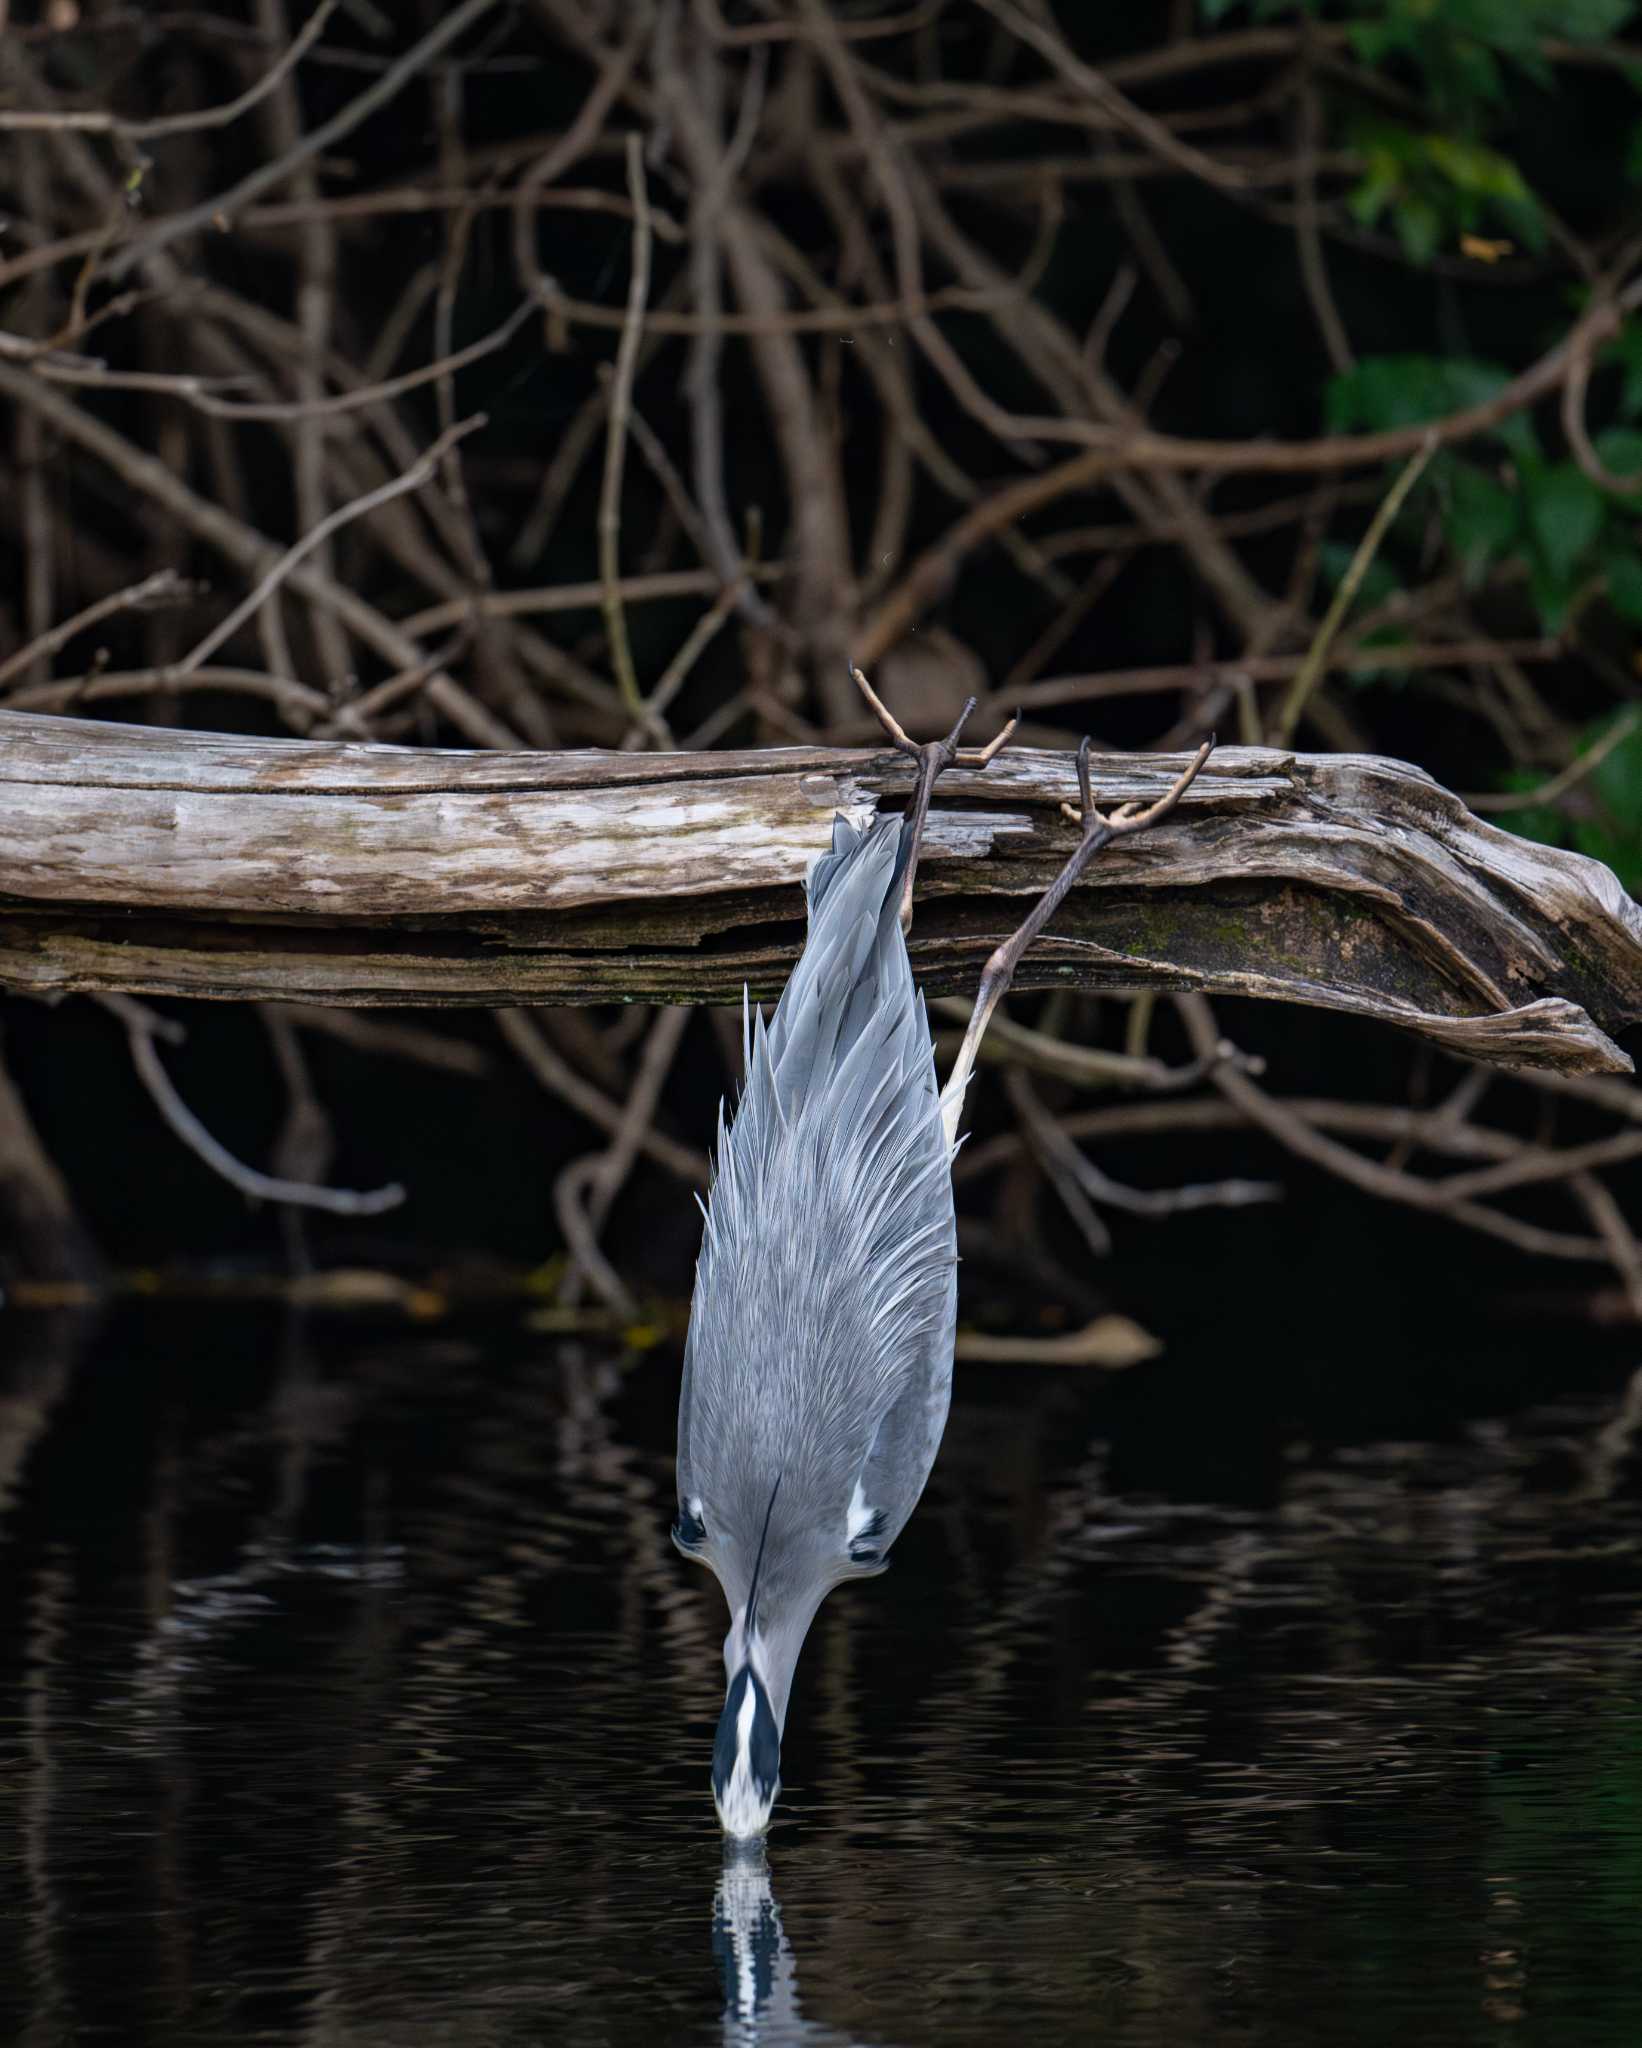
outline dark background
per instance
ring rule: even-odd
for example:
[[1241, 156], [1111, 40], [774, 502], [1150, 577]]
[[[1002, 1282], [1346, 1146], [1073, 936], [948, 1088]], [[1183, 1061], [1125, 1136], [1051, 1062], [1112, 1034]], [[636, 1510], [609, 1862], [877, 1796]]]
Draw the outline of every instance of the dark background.
[[[1299, 440], [1420, 417], [1423, 361], [1523, 368], [1628, 274], [1641, 45], [1625, 5], [1061, 6], [1059, 41], [1220, 165], [1262, 173], [1237, 191], [1153, 157], [1125, 126], [1090, 127], [1079, 92], [995, 10], [956, 2], [856, 39], [895, 8], [834, 8], [881, 113], [984, 257], [1018, 269], [1056, 189], [1033, 302], [1082, 339], [1127, 265], [1134, 285], [1104, 352], [1110, 384], [1164, 433]], [[698, 81], [715, 67], [728, 132], [762, 64], [763, 109], [735, 194], [848, 299], [879, 299], [820, 191], [820, 136], [845, 174], [875, 261], [893, 275], [891, 221], [867, 172], [833, 146], [850, 121], [802, 8], [748, 6], [668, 11], [547, 5], [499, 7], [273, 199], [413, 189], [503, 193], [576, 117], [608, 52], [638, 34], [634, 82], [563, 182], [611, 203], [541, 212], [534, 257], [572, 304], [458, 375], [454, 404], [491, 422], [462, 452], [474, 532], [497, 585], [592, 580], [602, 435], [594, 436], [537, 558], [518, 556], [542, 477], [607, 374], [617, 335], [576, 317], [575, 302], [620, 310], [629, 278], [621, 139], [644, 133], [652, 203], [687, 221], [696, 182], [663, 112], [667, 47]], [[484, 1015], [421, 1018], [485, 1052], [483, 1076], [452, 1076], [302, 1033], [340, 1186], [403, 1180], [410, 1199], [388, 1219], [288, 1223], [225, 1187], [159, 1124], [112, 1017], [82, 1000], [3, 1004], [4, 1058], [89, 1233], [116, 1271], [272, 1273], [298, 1262], [414, 1272], [530, 1271], [560, 1251], [552, 1179], [598, 1135], [522, 1071]], [[970, 1312], [1000, 1328], [1054, 1328], [1108, 1301], [1163, 1334], [1227, 1323], [1258, 1357], [1347, 1353], [1393, 1380], [1413, 1322], [1493, 1334], [1555, 1309], [1594, 1324], [1631, 1313], [1623, 1288], [1599, 1268], [1551, 1264], [1367, 1199], [1248, 1133], [1132, 1141], [1101, 1153], [1106, 1171], [1143, 1187], [1242, 1173], [1281, 1179], [1281, 1204], [1154, 1223], [1113, 1214], [1114, 1257], [1099, 1269], [1045, 1187], [990, 1181], [963, 1196], [970, 1213], [1042, 1260], [970, 1260]], [[1537, 787], [1577, 758], [1639, 695], [1626, 573], [1635, 525], [1624, 494], [1556, 496], [1572, 465], [1554, 395], [1528, 417], [1533, 446], [1506, 434], [1445, 452], [1382, 548], [1358, 611], [1403, 590], [1445, 634], [1556, 641], [1522, 676], [1534, 713], [1479, 668], [1336, 671], [1300, 741], [1398, 754], [1468, 793]], [[928, 727], [978, 677], [995, 724], [1005, 680], [1047, 628], [1066, 626], [1039, 673], [1078, 673], [1240, 657], [1251, 645], [1191, 558], [1105, 490], [1051, 505], [1031, 526], [1040, 545], [1083, 525], [1130, 529], [1123, 570], [1081, 619], [992, 546], [976, 553], [884, 673], [904, 716]], [[160, 663], [193, 642], [243, 590], [198, 538], [152, 522], [127, 483], [68, 446], [28, 444], [14, 409], [20, 480], [40, 473], [61, 613], [162, 559], [209, 584], [183, 611], [114, 619], [26, 676], [16, 703], [71, 676]], [[254, 83], [280, 44], [267, 8], [183, 18], [87, 4], [70, 31], [38, 9], [15, 9], [9, 103], [149, 117], [211, 105]], [[452, 348], [489, 334], [523, 293], [506, 206], [429, 207], [334, 224], [331, 349], [361, 365], [423, 266], [444, 267]], [[1223, 478], [1200, 498], [1214, 520], [1294, 501], [1294, 515], [1232, 544], [1275, 621], [1266, 652], [1302, 651], [1391, 471]], [[1439, 1101], [1461, 1070], [1390, 1034], [1317, 1014], [1224, 1003], [1220, 1028], [1265, 1061], [1274, 1093], [1390, 1103]], [[248, 520], [278, 538], [299, 530], [289, 429], [203, 422], [160, 392], [70, 393], [212, 494], [226, 445]], [[289, 1111], [266, 1031], [253, 1012], [170, 1004], [190, 1035], [166, 1060], [197, 1114], [243, 1159], [268, 1161]], [[170, 212], [231, 187], [273, 149], [273, 100], [230, 126], [141, 143], [137, 191], [104, 259]], [[443, 17], [437, 8], [343, 9], [276, 99], [302, 132], [330, 118]], [[754, 351], [734, 335], [722, 347], [724, 493], [737, 520], [757, 506], [767, 555], [787, 544], [792, 494]], [[606, 1249], [645, 1298], [681, 1305], [694, 1259], [696, 1213], [686, 1190], [641, 1160], [613, 1212]], [[883, 410], [845, 338], [803, 340], [803, 364], [829, 407], [852, 540], [862, 547], [882, 494]], [[182, 272], [290, 319], [307, 273], [299, 228], [254, 216], [171, 247]], [[1632, 736], [1560, 803], [1506, 821], [1642, 868], [1642, 745]], [[1056, 708], [1030, 724], [1039, 744], [1178, 745], [1194, 706], [1235, 728], [1237, 706], [1145, 692]], [[214, 369], [178, 286], [151, 289], [83, 344], [115, 371]], [[53, 135], [15, 136], [7, 203], [19, 247], [100, 219]], [[751, 703], [715, 737], [735, 745], [834, 731], [800, 599], [778, 584], [770, 599], [799, 635], [770, 688], [787, 728]], [[989, 431], [922, 362], [915, 385], [922, 424], [984, 492], [1041, 465], [1044, 451]], [[936, 325], [978, 386], [1021, 412], [1052, 410], [1002, 315], [943, 309]], [[1296, 222], [1307, 106], [1317, 126], [1316, 210], [1328, 293], [1356, 361], [1390, 364], [1376, 396], [1338, 375], [1305, 274]], [[772, 663], [772, 641], [750, 622], [718, 635], [671, 715], [678, 745]], [[665, 1128], [703, 1150], [731, 1073], [705, 1017], [692, 1021], [663, 1098]], [[687, 482], [693, 478], [687, 344], [671, 339], [640, 369], [634, 403]], [[1616, 1128], [1612, 1114], [1502, 1080], [1477, 1113], [1513, 1134], [1570, 1141]], [[81, 711], [234, 730], [284, 730], [264, 700], [152, 690]], [[366, 521], [337, 540], [337, 568], [392, 616], [431, 601]], [[622, 517], [631, 561], [694, 563], [647, 465], [630, 451]], [[78, 273], [68, 260], [5, 287], [5, 325], [36, 337], [59, 331]], [[697, 599], [628, 607], [639, 679], [652, 683], [702, 610]], [[1630, 431], [1629, 326], [1597, 363], [1586, 408], [1592, 433]], [[8, 646], [25, 640], [23, 488], [0, 511]], [[549, 615], [540, 630], [602, 676], [609, 660], [597, 611]], [[902, 544], [903, 564], [952, 523], [953, 499], [919, 475]], [[288, 629], [302, 675], [345, 695], [383, 672], [357, 647], [355, 683], [325, 676], [311, 621], [295, 608]], [[1477, 477], [1515, 500], [1519, 528], [1482, 546], [1463, 495]], [[1087, 1000], [1055, 1026], [1087, 1042], [1123, 1044], [1128, 1004]], [[613, 744], [608, 718], [543, 693], [562, 744]], [[405, 325], [393, 369], [432, 360], [442, 345], [431, 298]], [[436, 386], [394, 401], [416, 447], [439, 430]], [[383, 722], [387, 739], [459, 740], [423, 707]], [[653, 306], [687, 269], [688, 241], [656, 243]], [[288, 393], [296, 361], [259, 352], [255, 379]], [[1563, 1189], [1506, 1203], [1544, 1221], [1567, 1216]], [[81, 145], [116, 183], [131, 151], [96, 137]], [[1401, 180], [1374, 211], [1363, 196], [1388, 148]], [[1160, 1003], [1150, 1049], [1178, 1060], [1185, 1041]], [[1009, 1115], [990, 1080], [973, 1113], [982, 1137]], [[1074, 585], [1103, 561], [1100, 549], [1064, 558]], [[926, 245], [926, 284], [939, 291], [955, 273]], [[249, 629], [220, 658], [264, 659]], [[106, 309], [116, 290], [94, 272], [85, 303]], [[1635, 1172], [1619, 1166], [1610, 1185], [1631, 1206]]]

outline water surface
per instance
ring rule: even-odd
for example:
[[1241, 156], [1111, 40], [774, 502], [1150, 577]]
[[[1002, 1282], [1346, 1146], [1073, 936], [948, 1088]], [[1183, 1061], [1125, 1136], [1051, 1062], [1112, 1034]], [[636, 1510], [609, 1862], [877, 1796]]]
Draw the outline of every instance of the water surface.
[[1111, 1381], [1001, 1367], [964, 1375], [938, 1472], [886, 1578], [842, 1591], [824, 1607], [800, 1668], [769, 1855], [725, 1863], [706, 1787], [724, 1626], [716, 1588], [670, 1551], [672, 1361], [563, 1345], [306, 1330], [262, 1311], [83, 1327], [13, 1316], [0, 1377], [0, 2039], [193, 2043], [1060, 2042], [1617, 2042], [1642, 2039], [1642, 1503], [1632, 1439], [1642, 1401], [1622, 1391], [1452, 1427], [1437, 1441], [1285, 1444], [1244, 1498], [1196, 1499], [1160, 1452], [1143, 1489], [1110, 1451]]

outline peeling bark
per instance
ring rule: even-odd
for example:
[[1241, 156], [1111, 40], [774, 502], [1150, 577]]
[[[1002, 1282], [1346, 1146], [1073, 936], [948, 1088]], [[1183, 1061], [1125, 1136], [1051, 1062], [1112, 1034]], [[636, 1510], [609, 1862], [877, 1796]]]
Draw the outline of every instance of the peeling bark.
[[[891, 752], [796, 749], [692, 755], [476, 752], [254, 739], [0, 712], [0, 986], [37, 994], [90, 990], [358, 1005], [725, 1001], [777, 992], [802, 936], [801, 882], [840, 809], [859, 821], [909, 793], [909, 764]], [[1222, 748], [1163, 827], [1105, 851], [1022, 969], [1017, 986], [1190, 989], [1291, 1000], [1378, 1018], [1495, 1065], [1628, 1072], [1610, 1036], [1642, 1016], [1642, 913], [1602, 865], [1489, 827], [1418, 769], [1386, 759]], [[963, 992], [1073, 843], [1058, 806], [1077, 797], [1072, 758], [1021, 749], [941, 780], [912, 941], [914, 964], [930, 993]], [[1096, 757], [1095, 786], [1102, 803], [1160, 796], [1182, 761], [1151, 755]]]

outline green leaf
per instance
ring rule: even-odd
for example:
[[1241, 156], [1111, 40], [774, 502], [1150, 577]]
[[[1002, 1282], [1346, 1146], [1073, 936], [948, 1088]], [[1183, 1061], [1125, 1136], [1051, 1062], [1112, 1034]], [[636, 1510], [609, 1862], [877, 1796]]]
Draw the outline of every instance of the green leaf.
[[1477, 581], [1494, 559], [1507, 550], [1519, 533], [1520, 498], [1479, 467], [1456, 461], [1446, 464], [1438, 480], [1444, 497], [1444, 525], [1468, 581]]
[[1642, 413], [1642, 323], [1627, 321], [1603, 358], [1623, 365], [1624, 377], [1618, 404], [1622, 415], [1632, 417]]
[[1571, 837], [1575, 849], [1609, 867], [1628, 891], [1634, 894], [1642, 884], [1642, 848], [1634, 832], [1614, 828], [1599, 819], [1576, 817], [1571, 822]]
[[[1454, 41], [1449, 46], [1449, 63], [1455, 77], [1455, 90], [1448, 96], [1462, 106], [1469, 102], [1484, 104], [1498, 102], [1506, 96], [1506, 80], [1492, 52], [1482, 45]], [[1536, 47], [1530, 44], [1527, 49], [1511, 52], [1519, 66], [1544, 82], [1549, 82], [1549, 72]]]
[[[1520, 835], [1550, 845], [1573, 847], [1610, 867], [1625, 888], [1635, 895], [1642, 886], [1642, 726], [1636, 726], [1578, 783], [1557, 802], [1503, 814], [1502, 821]], [[1634, 712], [1626, 709], [1592, 725], [1581, 735], [1578, 752], [1582, 756], [1613, 732], [1615, 719], [1632, 719]], [[1532, 770], [1513, 770], [1504, 779], [1506, 787], [1518, 792], [1532, 791], [1545, 778]]]
[[[1501, 822], [1514, 832], [1537, 843], [1558, 847], [1567, 847], [1571, 834], [1569, 820], [1553, 805], [1535, 806], [1501, 814]], [[1535, 771], [1513, 770], [1501, 779], [1504, 788], [1514, 793], [1526, 793], [1546, 778]]]
[[1577, 590], [1576, 582], [1553, 572], [1539, 555], [1529, 559], [1529, 588], [1532, 601], [1543, 631], [1551, 636], [1561, 631]]
[[1636, 14], [1635, 0], [1357, 0], [1357, 7], [1372, 18], [1351, 24], [1347, 32], [1359, 63], [1372, 68], [1405, 58], [1421, 75], [1430, 105], [1466, 125], [1474, 125], [1480, 111], [1499, 105], [1507, 97], [1501, 59], [1549, 92], [1557, 83], [1542, 46], [1548, 36], [1592, 44], [1604, 42]]
[[1355, 368], [1330, 381], [1326, 399], [1328, 425], [1336, 433], [1359, 428], [1374, 431], [1423, 423], [1487, 401], [1509, 382], [1507, 373], [1497, 365], [1465, 358], [1437, 358], [1411, 354], [1361, 359]]
[[1479, 144], [1448, 135], [1432, 135], [1425, 138], [1425, 152], [1429, 161], [1458, 189], [1484, 197], [1520, 201], [1531, 196], [1521, 174], [1508, 158]]
[[[1633, 851], [1642, 852], [1642, 726], [1638, 726], [1616, 745], [1589, 775], [1591, 790], [1633, 844]], [[1596, 743], [1613, 727], [1610, 719], [1595, 727], [1585, 736], [1587, 745]]]
[[1403, 180], [1402, 167], [1394, 151], [1379, 145], [1371, 145], [1367, 152], [1366, 174], [1348, 196], [1348, 204], [1354, 218], [1364, 227], [1371, 227], [1401, 187]]
[[1603, 467], [1619, 480], [1636, 479], [1638, 489], [1642, 489], [1642, 432], [1634, 428], [1615, 427], [1604, 430], [1594, 437], [1594, 447]]
[[1558, 586], [1565, 585], [1601, 530], [1607, 504], [1599, 488], [1571, 462], [1549, 466], [1527, 481], [1526, 506], [1528, 526], [1551, 578]]
[[1594, 42], [1604, 40], [1618, 33], [1636, 13], [1636, 0], [1553, 0], [1553, 4], [1534, 9], [1545, 31], [1571, 41]]
[[1381, 64], [1386, 58], [1407, 45], [1409, 33], [1405, 26], [1389, 20], [1353, 24], [1347, 32], [1353, 51], [1362, 63], [1371, 67]]
[[1541, 463], [1541, 452], [1537, 433], [1531, 413], [1520, 411], [1509, 415], [1492, 430], [1513, 458], [1520, 470]]
[[1616, 555], [1607, 564], [1607, 592], [1610, 604], [1617, 613], [1631, 623], [1642, 626], [1642, 562], [1634, 554]]
[[1409, 261], [1422, 267], [1428, 263], [1436, 253], [1442, 237], [1442, 221], [1437, 209], [1426, 198], [1409, 197], [1398, 202], [1394, 209], [1393, 218], [1399, 241]]
[[1546, 246], [1548, 238], [1545, 216], [1539, 200], [1531, 193], [1527, 193], [1520, 199], [1492, 201], [1492, 209], [1506, 228], [1534, 254], [1541, 253]]

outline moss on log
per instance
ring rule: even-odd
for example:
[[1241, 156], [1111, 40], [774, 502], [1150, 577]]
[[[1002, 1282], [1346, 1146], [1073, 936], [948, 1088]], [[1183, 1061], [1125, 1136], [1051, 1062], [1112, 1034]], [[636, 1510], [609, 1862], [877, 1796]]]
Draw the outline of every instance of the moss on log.
[[[475, 752], [257, 739], [0, 712], [0, 986], [39, 995], [86, 990], [357, 1005], [727, 1001], [775, 993], [802, 938], [802, 880], [840, 809], [859, 821], [908, 794], [909, 764], [890, 751], [797, 749], [694, 755]], [[1574, 1072], [1630, 1069], [1611, 1035], [1642, 1016], [1642, 913], [1603, 866], [1490, 827], [1419, 770], [1387, 759], [1222, 748], [1163, 827], [1103, 852], [1017, 977], [1019, 987], [1182, 988], [1289, 1000], [1379, 1018], [1478, 1059]], [[931, 993], [963, 992], [1074, 842], [1058, 806], [1077, 797], [1072, 758], [1019, 748], [983, 771], [955, 770], [940, 783], [912, 942], [915, 968]], [[1183, 762], [1150, 755], [1095, 757], [1095, 785], [1102, 802], [1159, 796]]]

